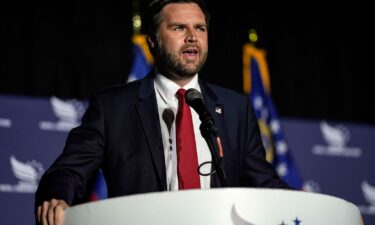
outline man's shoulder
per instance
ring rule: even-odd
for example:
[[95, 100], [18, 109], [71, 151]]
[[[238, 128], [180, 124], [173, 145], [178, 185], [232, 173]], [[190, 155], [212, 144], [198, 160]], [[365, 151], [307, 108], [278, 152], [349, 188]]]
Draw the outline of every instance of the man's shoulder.
[[204, 82], [204, 83], [210, 92], [211, 90], [219, 99], [231, 101], [242, 101], [247, 100], [248, 96], [245, 95], [245, 94], [233, 89], [228, 88], [215, 84]]
[[97, 90], [94, 94], [95, 95], [99, 96], [102, 98], [112, 98], [118, 96], [125, 96], [129, 97], [133, 96], [137, 96], [141, 81], [139, 80], [128, 83], [117, 84], [113, 85], [107, 86]]

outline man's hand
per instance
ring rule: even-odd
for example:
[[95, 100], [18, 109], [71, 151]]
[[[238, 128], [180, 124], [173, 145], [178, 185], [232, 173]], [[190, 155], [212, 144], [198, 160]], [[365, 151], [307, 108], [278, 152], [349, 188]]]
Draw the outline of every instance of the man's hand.
[[49, 201], [44, 201], [37, 209], [37, 216], [38, 224], [47, 225], [62, 225], [64, 213], [64, 209], [65, 209], [70, 206], [63, 200], [52, 199]]

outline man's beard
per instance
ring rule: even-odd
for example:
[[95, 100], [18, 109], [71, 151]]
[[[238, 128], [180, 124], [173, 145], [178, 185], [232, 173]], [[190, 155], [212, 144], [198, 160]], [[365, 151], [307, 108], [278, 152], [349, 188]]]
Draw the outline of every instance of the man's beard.
[[173, 54], [166, 48], [165, 47], [159, 39], [158, 42], [158, 47], [159, 51], [158, 62], [158, 66], [161, 73], [165, 73], [163, 75], [173, 79], [179, 79], [177, 80], [183, 79], [190, 78], [192, 77], [200, 71], [204, 65], [207, 58], [207, 56], [208, 52], [204, 52], [201, 56], [200, 61], [199, 59], [198, 64], [193, 67], [191, 67], [184, 65], [178, 60], [178, 56]]

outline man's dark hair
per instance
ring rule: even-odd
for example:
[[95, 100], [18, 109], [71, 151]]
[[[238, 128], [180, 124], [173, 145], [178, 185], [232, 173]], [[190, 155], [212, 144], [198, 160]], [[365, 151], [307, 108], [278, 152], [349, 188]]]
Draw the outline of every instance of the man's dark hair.
[[173, 3], [194, 3], [198, 5], [201, 9], [205, 16], [205, 21], [208, 28], [210, 16], [209, 13], [206, 8], [205, 4], [203, 0], [153, 0], [148, 6], [145, 17], [146, 19], [147, 30], [147, 34], [152, 38], [154, 38], [163, 19], [161, 13], [162, 9], [167, 5]]

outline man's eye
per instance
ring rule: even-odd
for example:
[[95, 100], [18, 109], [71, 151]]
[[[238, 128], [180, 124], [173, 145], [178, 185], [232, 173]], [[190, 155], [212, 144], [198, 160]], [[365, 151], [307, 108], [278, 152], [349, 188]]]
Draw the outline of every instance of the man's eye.
[[185, 28], [181, 27], [175, 27], [174, 30], [177, 31], [181, 31]]
[[207, 29], [204, 27], [199, 27], [196, 29], [197, 31], [206, 32]]

